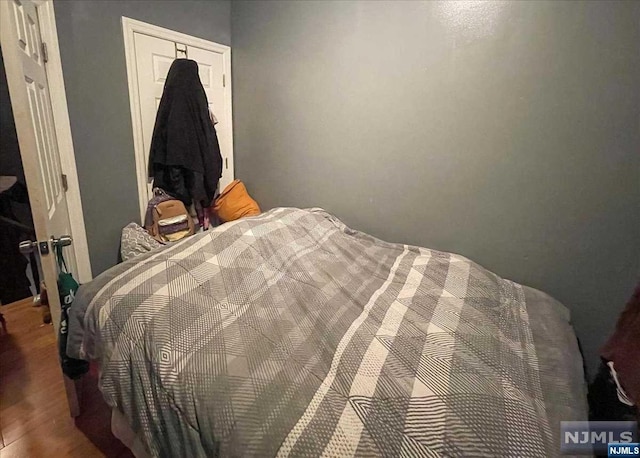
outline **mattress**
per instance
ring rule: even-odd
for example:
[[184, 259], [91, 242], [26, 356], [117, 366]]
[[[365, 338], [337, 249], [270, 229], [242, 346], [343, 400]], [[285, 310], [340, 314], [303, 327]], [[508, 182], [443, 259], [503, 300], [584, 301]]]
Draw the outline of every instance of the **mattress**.
[[67, 353], [72, 357], [98, 360], [101, 366], [100, 388], [108, 404], [122, 415], [152, 456], [402, 456], [558, 456], [559, 421], [587, 419], [586, 392], [581, 358], [567, 308], [548, 295], [500, 277], [463, 256], [412, 246], [385, 242], [347, 227], [339, 219], [320, 209], [277, 208], [259, 216], [232, 222], [121, 264], [80, 288], [71, 309]]

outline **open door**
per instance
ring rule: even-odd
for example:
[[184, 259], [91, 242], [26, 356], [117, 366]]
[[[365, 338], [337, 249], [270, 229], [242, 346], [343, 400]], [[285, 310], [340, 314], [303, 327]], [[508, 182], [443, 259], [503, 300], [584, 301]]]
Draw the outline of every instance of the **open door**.
[[[71, 231], [64, 180], [61, 170], [60, 158], [54, 125], [47, 75], [45, 70], [46, 52], [42, 45], [36, 3], [30, 0], [0, 1], [0, 42], [4, 58], [7, 81], [30, 201], [37, 240], [33, 240], [33, 247], [40, 254], [42, 273], [47, 287], [52, 318], [57, 337], [60, 320], [60, 306], [57, 285], [57, 268], [53, 247], [55, 243], [69, 244]], [[71, 414], [75, 416], [80, 412], [73, 382], [65, 377], [65, 381]], [[71, 244], [65, 251], [65, 256], [75, 269], [76, 263], [74, 250]]]

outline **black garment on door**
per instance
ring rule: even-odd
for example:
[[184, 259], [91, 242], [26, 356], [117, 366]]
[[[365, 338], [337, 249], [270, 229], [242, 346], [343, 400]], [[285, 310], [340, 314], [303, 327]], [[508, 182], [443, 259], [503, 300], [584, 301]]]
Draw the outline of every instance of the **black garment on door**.
[[216, 132], [209, 114], [207, 98], [199, 77], [197, 62], [187, 59], [175, 59], [168, 73], [156, 118], [149, 156], [149, 176], [154, 178], [154, 187], [160, 187], [189, 206], [194, 201], [205, 207], [211, 206], [222, 171], [222, 159]]

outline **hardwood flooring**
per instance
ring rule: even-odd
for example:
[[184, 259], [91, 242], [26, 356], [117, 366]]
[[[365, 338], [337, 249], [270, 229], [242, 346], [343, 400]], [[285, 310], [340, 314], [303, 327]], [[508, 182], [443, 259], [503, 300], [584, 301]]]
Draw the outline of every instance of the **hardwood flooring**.
[[83, 380], [81, 404], [82, 414], [74, 420], [70, 417], [57, 352], [53, 327], [42, 323], [40, 309], [32, 307], [31, 298], [4, 306], [0, 310], [6, 319], [7, 333], [0, 332], [0, 458], [75, 457], [108, 457], [129, 458], [134, 455], [112, 434], [110, 428], [110, 412], [97, 387], [97, 368], [93, 367]]

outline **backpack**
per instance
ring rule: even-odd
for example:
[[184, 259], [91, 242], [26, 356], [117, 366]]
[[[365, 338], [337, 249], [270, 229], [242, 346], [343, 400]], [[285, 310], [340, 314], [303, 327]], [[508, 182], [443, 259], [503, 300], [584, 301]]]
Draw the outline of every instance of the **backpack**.
[[59, 269], [59, 273], [57, 283], [61, 309], [58, 348], [63, 373], [73, 380], [78, 379], [89, 370], [89, 362], [82, 360], [69, 357], [66, 352], [68, 336], [69, 310], [75, 297], [79, 286], [68, 269], [62, 251], [62, 246], [58, 245], [54, 247]]
[[191, 216], [182, 202], [170, 196], [160, 188], [153, 188], [154, 197], [149, 201], [145, 221], [145, 228], [149, 233], [153, 237], [161, 243], [176, 241], [195, 233], [195, 226]]

